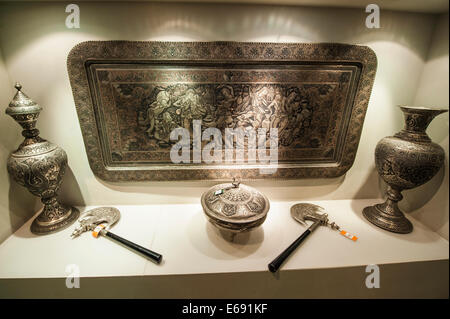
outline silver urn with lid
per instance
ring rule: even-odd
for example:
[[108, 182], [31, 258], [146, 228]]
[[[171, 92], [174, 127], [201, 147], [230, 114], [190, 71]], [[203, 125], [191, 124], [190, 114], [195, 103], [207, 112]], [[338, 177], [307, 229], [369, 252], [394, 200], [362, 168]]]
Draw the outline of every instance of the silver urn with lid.
[[270, 207], [269, 201], [266, 196], [254, 188], [244, 185], [239, 182], [234, 181], [231, 183], [227, 183], [216, 185], [211, 188], [204, 193], [201, 198], [201, 203], [205, 214], [210, 222], [219, 229], [236, 233], [248, 231], [261, 225], [265, 220]]
[[64, 150], [58, 146], [44, 139], [39, 136], [39, 131], [36, 127], [36, 122], [42, 109], [41, 107], [21, 91], [22, 87], [18, 82], [15, 86], [17, 91], [13, 99], [10, 103], [6, 110], [6, 114], [10, 116], [23, 127], [22, 134], [25, 138], [16, 151], [12, 152], [9, 157], [7, 163], [7, 170], [14, 180], [19, 184], [25, 187], [34, 195], [40, 197], [44, 206], [42, 211], [33, 221], [31, 227], [31, 232], [40, 235], [51, 233], [62, 229], [73, 223], [79, 217], [79, 211], [75, 208], [59, 203], [57, 199], [57, 194], [63, 178], [67, 164], [67, 156]]

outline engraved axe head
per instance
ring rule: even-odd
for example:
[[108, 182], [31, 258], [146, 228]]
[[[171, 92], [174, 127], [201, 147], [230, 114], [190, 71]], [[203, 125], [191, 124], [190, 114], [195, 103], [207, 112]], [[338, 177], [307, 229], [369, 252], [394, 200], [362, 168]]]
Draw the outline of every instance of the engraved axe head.
[[80, 225], [75, 229], [71, 235], [72, 238], [79, 236], [83, 232], [94, 230], [96, 226], [102, 224], [106, 226], [105, 229], [108, 229], [119, 220], [120, 216], [119, 210], [113, 207], [99, 207], [90, 210], [86, 212], [80, 217], [79, 221]]
[[291, 210], [291, 216], [296, 220], [303, 225], [306, 225], [305, 221], [310, 220], [314, 222], [318, 221], [322, 224], [327, 225], [328, 223], [328, 214], [324, 213], [324, 209], [320, 206], [314, 204], [304, 203], [300, 203], [292, 206], [290, 212]]

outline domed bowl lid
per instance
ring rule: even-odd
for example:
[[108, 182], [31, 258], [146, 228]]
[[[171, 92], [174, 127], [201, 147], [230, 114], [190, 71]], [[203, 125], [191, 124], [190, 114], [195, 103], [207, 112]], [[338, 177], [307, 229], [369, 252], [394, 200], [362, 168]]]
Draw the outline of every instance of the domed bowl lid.
[[201, 198], [201, 203], [204, 211], [207, 216], [214, 221], [224, 222], [228, 224], [247, 225], [261, 219], [265, 219], [270, 207], [269, 201], [265, 195], [252, 187], [235, 182], [229, 183], [219, 184], [212, 187], [203, 194]]

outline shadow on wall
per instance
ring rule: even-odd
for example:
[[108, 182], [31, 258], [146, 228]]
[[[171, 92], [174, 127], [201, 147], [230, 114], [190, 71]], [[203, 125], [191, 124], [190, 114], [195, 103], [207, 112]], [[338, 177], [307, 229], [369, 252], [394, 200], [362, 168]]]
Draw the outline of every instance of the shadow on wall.
[[37, 207], [38, 199], [30, 193], [28, 191], [26, 188], [18, 184], [9, 176], [9, 183], [8, 202], [7, 206], [9, 210], [9, 218], [11, 233], [15, 231], [37, 212]]
[[445, 165], [431, 181], [415, 189], [404, 192], [404, 199], [400, 206], [407, 213], [412, 212], [411, 216], [426, 223], [427, 226], [440, 233], [443, 237], [448, 239], [449, 204], [448, 185], [444, 188], [440, 189], [440, 186], [443, 182], [448, 184], [448, 159], [446, 159]]
[[[86, 204], [81, 191], [80, 187], [72, 170], [68, 165], [66, 170], [59, 192], [58, 198], [62, 203], [73, 206], [85, 206]], [[70, 158], [69, 161], [70, 164]]]
[[[269, 199], [275, 198], [278, 200], [291, 201], [305, 199], [324, 198], [338, 189], [345, 179], [345, 175], [339, 177], [333, 178], [286, 180], [265, 179], [259, 180], [241, 180], [247, 185], [256, 188], [267, 195]], [[195, 202], [200, 201], [200, 196], [209, 188], [219, 183], [230, 183], [232, 179], [228, 180], [213, 180], [191, 181], [153, 181], [150, 183], [145, 181], [115, 182], [106, 182], [95, 176], [95, 179], [101, 184], [115, 192], [136, 193], [142, 194], [157, 195], [168, 198], [166, 204], [171, 204], [180, 202], [180, 188], [183, 189], [182, 196], [184, 198], [188, 197], [194, 199]], [[302, 192], [293, 194], [288, 189], [294, 187], [302, 187]], [[108, 204], [115, 204], [117, 205], [124, 204], [119, 201], [117, 203], [112, 195]]]
[[444, 179], [445, 173], [445, 166], [440, 169], [440, 171], [430, 181], [416, 188], [408, 190], [403, 191], [402, 194], [404, 196], [403, 200], [399, 204], [399, 208], [406, 213], [414, 211], [422, 207], [431, 200], [438, 191]]
[[[383, 194], [383, 189], [379, 182], [380, 181], [380, 177], [378, 175], [376, 168], [373, 166], [370, 170], [370, 172], [360, 188], [355, 195], [354, 198], [359, 199], [365, 199], [365, 195], [367, 194], [371, 194], [376, 193]], [[376, 189], [376, 191], [373, 190]]]

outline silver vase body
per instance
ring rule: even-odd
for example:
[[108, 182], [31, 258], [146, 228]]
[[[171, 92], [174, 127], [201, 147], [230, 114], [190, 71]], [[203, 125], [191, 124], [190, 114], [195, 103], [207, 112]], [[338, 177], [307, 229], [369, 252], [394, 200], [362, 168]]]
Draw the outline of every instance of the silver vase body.
[[31, 226], [31, 231], [39, 235], [51, 233], [62, 229], [73, 223], [79, 217], [79, 211], [75, 208], [59, 203], [57, 196], [65, 171], [67, 164], [67, 156], [64, 150], [58, 146], [50, 142], [39, 137], [39, 131], [35, 127], [39, 115], [42, 108], [21, 92], [21, 86], [17, 84], [16, 88], [18, 92], [5, 112], [12, 117], [22, 126], [23, 130], [22, 134], [25, 138], [17, 150], [11, 153], [7, 162], [7, 170], [14, 180], [19, 184], [25, 187], [34, 195], [40, 197], [44, 206], [41, 213], [35, 218]]
[[403, 197], [400, 191], [417, 187], [431, 180], [437, 173], [444, 163], [445, 155], [443, 148], [432, 141], [426, 133], [426, 129], [435, 116], [448, 111], [447, 110], [418, 107], [401, 106], [405, 120], [405, 128], [393, 136], [383, 138], [377, 145], [375, 151], [375, 163], [379, 175], [388, 185], [386, 202], [367, 207], [363, 211], [364, 217], [377, 226], [389, 231], [399, 233], [408, 233], [413, 230], [413, 226], [398, 207], [398, 203]]

